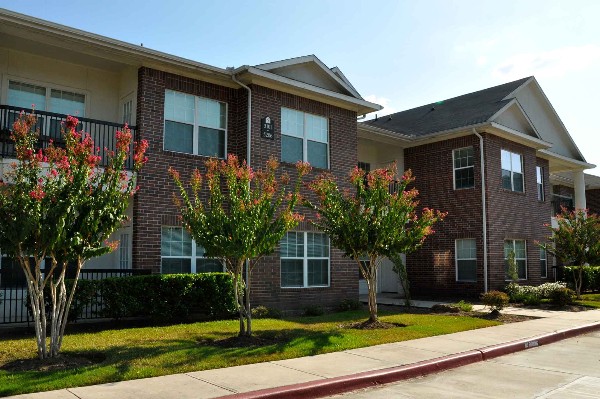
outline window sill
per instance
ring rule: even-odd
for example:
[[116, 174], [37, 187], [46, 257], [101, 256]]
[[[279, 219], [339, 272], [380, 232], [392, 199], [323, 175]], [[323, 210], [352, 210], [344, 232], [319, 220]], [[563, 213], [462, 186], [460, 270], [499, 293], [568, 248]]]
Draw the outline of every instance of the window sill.
[[511, 193], [513, 194], [525, 196], [526, 194], [526, 192], [524, 191], [521, 192], [507, 189], [502, 187], [502, 191], [507, 193]]
[[188, 157], [193, 158], [198, 158], [198, 157], [207, 159], [214, 158], [221, 160], [225, 160], [227, 158], [223, 157], [218, 157], [205, 155], [189, 153], [176, 151], [172, 150], [162, 149], [162, 153]]
[[284, 287], [282, 286], [279, 288], [284, 289], [296, 290], [303, 289], [307, 289], [326, 288], [330, 288], [330, 285], [319, 285], [317, 286], [312, 286], [294, 287]]
[[[321, 168], [311, 165], [313, 172], [320, 172], [318, 171], [328, 172], [332, 170], [329, 168]], [[296, 166], [296, 164], [291, 162], [283, 161], [279, 161], [282, 166], [283, 166], [295, 168]]]
[[470, 187], [456, 188], [454, 188], [454, 191], [459, 191], [470, 190], [475, 189], [475, 186]]

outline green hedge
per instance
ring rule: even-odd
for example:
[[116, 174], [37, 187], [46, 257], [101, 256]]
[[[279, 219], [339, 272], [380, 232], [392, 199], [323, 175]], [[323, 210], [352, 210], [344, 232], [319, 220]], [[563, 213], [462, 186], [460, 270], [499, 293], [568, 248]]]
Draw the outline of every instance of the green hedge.
[[[600, 266], [584, 266], [583, 277], [582, 291], [600, 291]], [[574, 287], [574, 279], [573, 272], [578, 273], [578, 266], [564, 266], [564, 278], [570, 287]]]
[[[191, 315], [215, 319], [230, 316], [235, 310], [235, 303], [232, 279], [227, 273], [203, 273], [199, 274], [182, 274], [164, 275], [158, 274], [138, 276], [116, 277], [99, 280], [79, 280], [69, 316], [70, 321], [78, 319], [87, 305], [91, 304], [98, 309], [96, 316], [117, 319], [128, 317], [148, 317], [158, 321], [184, 321]], [[49, 310], [50, 295], [49, 290], [45, 293], [47, 310]], [[67, 288], [71, 286], [73, 280], [66, 280]]]

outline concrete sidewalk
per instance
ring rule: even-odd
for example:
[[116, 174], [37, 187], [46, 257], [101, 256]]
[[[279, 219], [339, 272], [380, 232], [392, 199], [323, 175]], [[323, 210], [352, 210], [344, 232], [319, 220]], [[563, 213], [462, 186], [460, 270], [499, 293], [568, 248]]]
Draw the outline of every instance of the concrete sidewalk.
[[[581, 312], [556, 312], [546, 313], [544, 318], [439, 336], [368, 347], [321, 355], [286, 360], [143, 379], [16, 396], [12, 398], [74, 399], [135, 398], [213, 398], [303, 383], [322, 385], [340, 378], [350, 380], [359, 373], [366, 375], [375, 370], [383, 372], [400, 366], [429, 361], [434, 364], [438, 358], [448, 358], [464, 352], [479, 350], [484, 355], [490, 352], [490, 346], [510, 343], [517, 340], [531, 340], [532, 346], [537, 346], [540, 336], [563, 336], [566, 331], [588, 326], [600, 330], [600, 309]], [[238, 397], [267, 397], [255, 394], [246, 394]], [[540, 339], [539, 345], [552, 341]], [[286, 397], [303, 397], [303, 395], [289, 395]], [[271, 392], [269, 397], [279, 397]], [[497, 355], [502, 354], [495, 348]], [[526, 341], [525, 348], [530, 347]]]

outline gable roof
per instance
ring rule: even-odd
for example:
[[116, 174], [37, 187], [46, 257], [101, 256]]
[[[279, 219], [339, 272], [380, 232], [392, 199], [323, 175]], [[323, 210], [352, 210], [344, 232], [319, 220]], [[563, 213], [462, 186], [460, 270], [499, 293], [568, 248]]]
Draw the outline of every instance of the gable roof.
[[363, 124], [410, 136], [419, 137], [431, 135], [435, 133], [486, 122], [511, 102], [511, 99], [504, 99], [528, 81], [529, 77], [497, 86], [422, 106], [364, 122]]
[[275, 74], [326, 89], [334, 90], [342, 94], [349, 95], [362, 100], [362, 97], [337, 67], [329, 68], [317, 57], [312, 55], [298, 57], [277, 61], [256, 65], [255, 68], [270, 72]]

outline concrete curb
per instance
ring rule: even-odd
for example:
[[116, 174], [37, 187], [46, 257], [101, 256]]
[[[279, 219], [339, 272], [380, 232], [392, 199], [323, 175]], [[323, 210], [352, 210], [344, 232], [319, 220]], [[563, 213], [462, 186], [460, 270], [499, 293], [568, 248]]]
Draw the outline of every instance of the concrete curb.
[[555, 342], [587, 333], [600, 330], [600, 322], [597, 322], [581, 326], [557, 331], [529, 338], [491, 346], [411, 364], [378, 370], [369, 371], [340, 377], [330, 378], [285, 386], [223, 396], [218, 399], [302, 399], [318, 398], [347, 392], [417, 377], [459, 367]]

